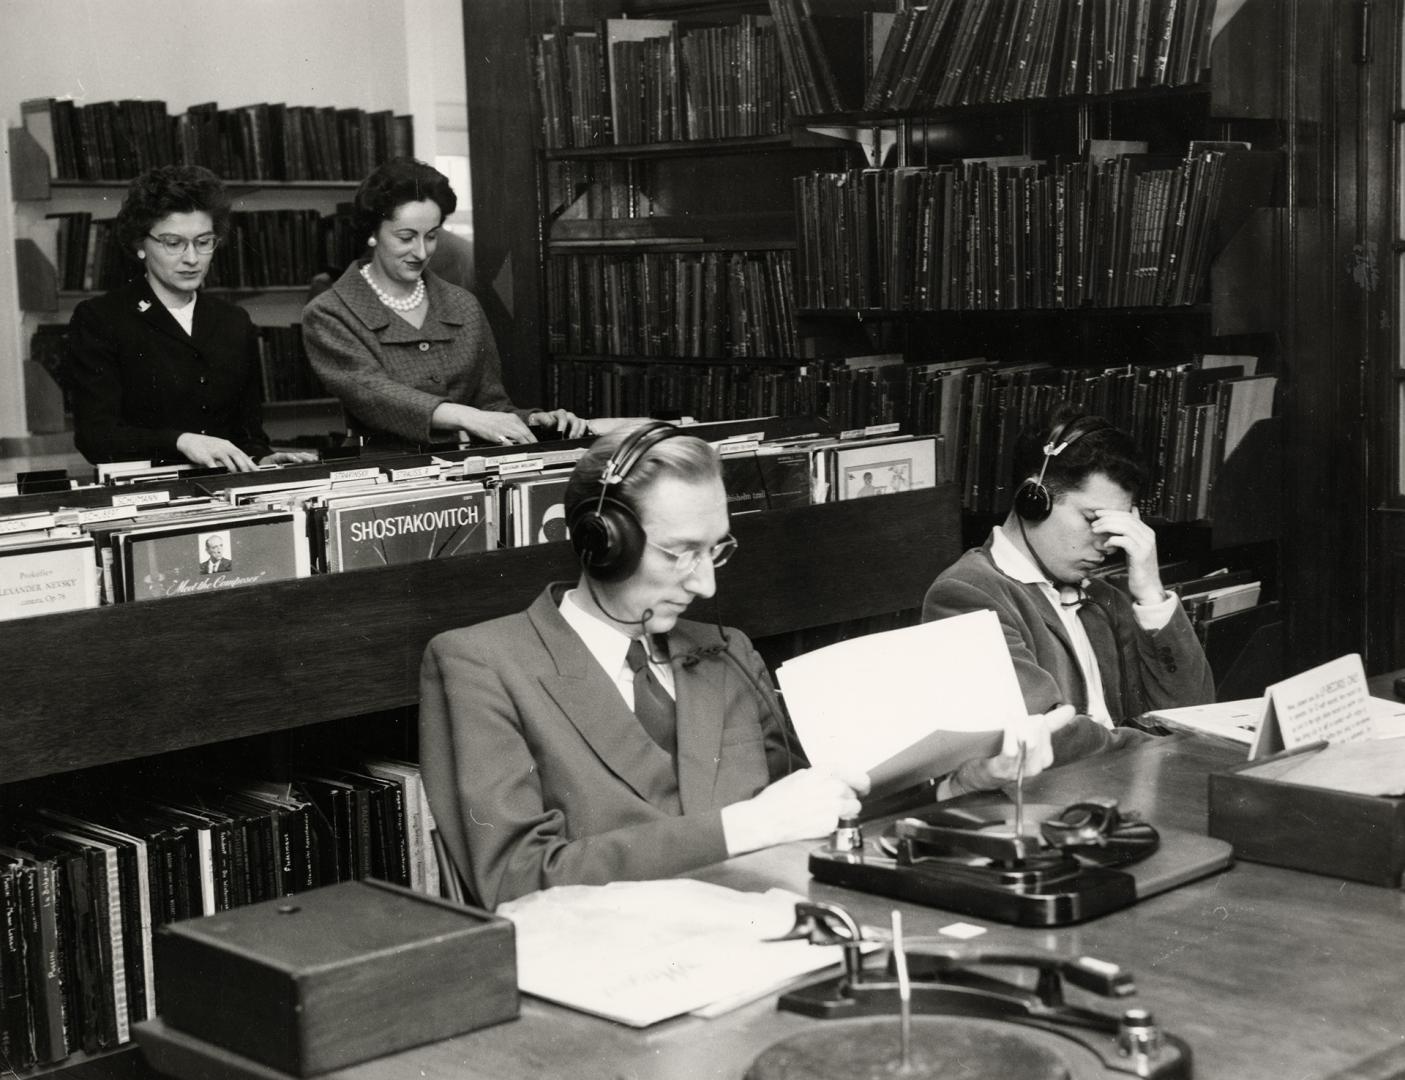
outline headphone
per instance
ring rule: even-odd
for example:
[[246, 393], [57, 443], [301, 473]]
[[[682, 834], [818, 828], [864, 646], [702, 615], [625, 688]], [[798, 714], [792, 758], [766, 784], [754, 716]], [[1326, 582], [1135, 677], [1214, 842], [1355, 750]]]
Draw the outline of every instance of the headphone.
[[1110, 423], [1101, 417], [1080, 415], [1061, 423], [1052, 430], [1042, 449], [1043, 457], [1038, 476], [1025, 479], [1016, 490], [1013, 501], [1013, 510], [1022, 521], [1039, 522], [1048, 518], [1052, 511], [1053, 498], [1043, 481], [1050, 460], [1059, 455], [1084, 436], [1113, 428]]
[[572, 512], [568, 524], [570, 539], [583, 569], [594, 579], [609, 582], [622, 580], [633, 572], [641, 560], [646, 542], [644, 530], [635, 511], [626, 501], [612, 494], [612, 489], [620, 486], [654, 446], [667, 439], [684, 433], [671, 424], [651, 423], [639, 426], [625, 438], [610, 457], [598, 481], [600, 491], [596, 500], [582, 500]]

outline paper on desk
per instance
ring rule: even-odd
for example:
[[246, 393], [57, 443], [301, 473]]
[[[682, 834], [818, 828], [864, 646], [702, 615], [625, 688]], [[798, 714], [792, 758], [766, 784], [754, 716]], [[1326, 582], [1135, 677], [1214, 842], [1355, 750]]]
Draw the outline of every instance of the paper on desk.
[[638, 1028], [675, 1016], [721, 1004], [736, 1006], [769, 992], [795, 978], [842, 961], [841, 948], [814, 946], [805, 941], [768, 942], [793, 928], [795, 902], [805, 898], [781, 889], [750, 893], [681, 878], [663, 881], [618, 882], [603, 886], [562, 886], [502, 904], [496, 911], [515, 923], [519, 988], [526, 993]]
[[[1210, 735], [1248, 746], [1252, 744], [1265, 712], [1265, 699], [1261, 697], [1182, 707], [1152, 710], [1147, 715], [1174, 730]], [[1405, 703], [1372, 696], [1367, 699], [1366, 706], [1375, 739], [1405, 738]]]
[[1292, 783], [1373, 796], [1405, 796], [1405, 739], [1368, 739], [1327, 745], [1314, 753], [1307, 753], [1278, 774], [1277, 778]]
[[1199, 705], [1152, 710], [1147, 715], [1174, 730], [1214, 736], [1248, 746], [1252, 743], [1264, 713], [1265, 701], [1260, 697]]
[[795, 728], [812, 766], [864, 770], [869, 774], [874, 794], [890, 793], [928, 778], [944, 776], [969, 759], [990, 756], [1000, 751], [1005, 725], [1027, 713], [1011, 658], [995, 612], [981, 611], [844, 641], [786, 661], [776, 672]]

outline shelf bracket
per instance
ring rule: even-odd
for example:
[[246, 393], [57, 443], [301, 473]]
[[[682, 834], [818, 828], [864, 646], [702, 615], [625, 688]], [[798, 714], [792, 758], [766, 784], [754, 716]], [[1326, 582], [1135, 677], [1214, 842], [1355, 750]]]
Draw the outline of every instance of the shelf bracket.
[[890, 127], [845, 125], [827, 126], [806, 125], [806, 130], [818, 135], [855, 143], [863, 152], [870, 167], [879, 167], [898, 140], [898, 131]]

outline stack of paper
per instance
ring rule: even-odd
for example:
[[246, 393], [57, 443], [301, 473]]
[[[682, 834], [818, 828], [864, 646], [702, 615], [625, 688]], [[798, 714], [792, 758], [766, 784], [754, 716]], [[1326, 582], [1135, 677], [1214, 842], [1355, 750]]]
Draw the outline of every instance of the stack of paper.
[[805, 898], [776, 888], [757, 895], [689, 879], [556, 887], [509, 902], [496, 910], [516, 925], [519, 988], [526, 993], [639, 1028], [688, 1012], [709, 1016], [771, 992], [799, 976], [839, 963], [842, 958], [839, 946], [814, 946], [805, 941], [767, 941], [787, 933], [794, 925], [794, 904]]

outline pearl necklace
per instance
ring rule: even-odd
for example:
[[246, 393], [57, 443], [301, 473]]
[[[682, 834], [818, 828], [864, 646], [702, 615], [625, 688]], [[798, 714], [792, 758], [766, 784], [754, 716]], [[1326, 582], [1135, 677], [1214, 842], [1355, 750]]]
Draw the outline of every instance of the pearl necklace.
[[369, 264], [363, 264], [360, 269], [360, 274], [375, 294], [381, 303], [393, 310], [404, 312], [412, 310], [420, 305], [425, 299], [425, 285], [423, 277], [419, 278], [413, 291], [407, 298], [399, 299], [392, 296], [378, 286], [371, 276]]

